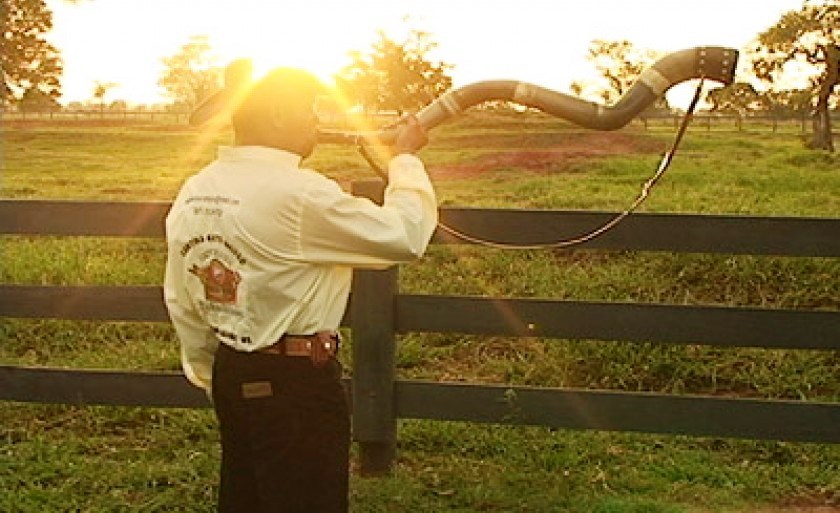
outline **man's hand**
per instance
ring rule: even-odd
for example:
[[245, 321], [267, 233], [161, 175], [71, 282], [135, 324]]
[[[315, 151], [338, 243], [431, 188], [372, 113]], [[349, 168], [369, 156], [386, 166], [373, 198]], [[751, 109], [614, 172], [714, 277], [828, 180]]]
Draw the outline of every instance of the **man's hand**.
[[397, 132], [394, 142], [391, 148], [391, 154], [394, 156], [404, 153], [412, 154], [416, 152], [428, 143], [428, 136], [415, 117], [411, 115], [400, 121], [396, 128]]

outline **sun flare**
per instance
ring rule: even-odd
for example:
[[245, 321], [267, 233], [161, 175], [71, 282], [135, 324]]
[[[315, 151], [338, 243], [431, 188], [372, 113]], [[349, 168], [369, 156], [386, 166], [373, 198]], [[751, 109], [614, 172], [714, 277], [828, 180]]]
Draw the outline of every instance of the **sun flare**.
[[[322, 2], [307, 6], [295, 7], [293, 19], [289, 17], [289, 9], [280, 3], [261, 2], [256, 16], [253, 10], [247, 15], [233, 15], [228, 12], [217, 12], [218, 21], [209, 25], [216, 28], [207, 34], [223, 65], [237, 58], [251, 58], [253, 65], [254, 78], [257, 79], [275, 67], [284, 66], [296, 67], [311, 72], [329, 86], [334, 82], [334, 76], [351, 63], [350, 52], [355, 51], [368, 52], [376, 38], [378, 30], [382, 30], [390, 34], [399, 32], [406, 24], [397, 16], [371, 16], [370, 12], [337, 2]], [[226, 30], [233, 25], [238, 30]]]

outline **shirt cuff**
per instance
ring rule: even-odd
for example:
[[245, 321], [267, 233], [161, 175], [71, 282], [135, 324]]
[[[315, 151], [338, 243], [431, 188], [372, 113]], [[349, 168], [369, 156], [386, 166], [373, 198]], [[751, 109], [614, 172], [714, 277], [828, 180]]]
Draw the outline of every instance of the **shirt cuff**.
[[407, 153], [402, 153], [392, 158], [388, 164], [388, 169], [389, 185], [399, 187], [414, 188], [418, 186], [424, 187], [428, 179], [423, 162], [415, 155]]

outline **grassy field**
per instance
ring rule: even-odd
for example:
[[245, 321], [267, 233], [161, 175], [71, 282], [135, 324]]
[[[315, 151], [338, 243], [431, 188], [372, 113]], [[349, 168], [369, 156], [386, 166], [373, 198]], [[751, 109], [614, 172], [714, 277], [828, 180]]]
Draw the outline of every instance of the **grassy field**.
[[[840, 511], [840, 446], [529, 428], [418, 421], [401, 421], [398, 462], [392, 477], [352, 480], [353, 512], [447, 511], [624, 513]], [[211, 411], [10, 404], [0, 404], [0, 512], [85, 511], [213, 511], [218, 459], [216, 424]], [[840, 262], [834, 260], [631, 252], [553, 251], [509, 252], [457, 246], [434, 246], [423, 261], [403, 267], [400, 287], [409, 292], [840, 310]], [[553, 386], [840, 401], [840, 355], [835, 351], [730, 350], [693, 346], [409, 334], [399, 339], [398, 372], [401, 377]], [[608, 134], [584, 132], [544, 116], [492, 117], [473, 115], [436, 130], [423, 153], [443, 205], [613, 210], [626, 207], [655, 168], [671, 137], [666, 131], [629, 130]], [[171, 200], [183, 179], [212, 158], [217, 145], [229, 142], [229, 133], [208, 137], [177, 127], [32, 126], [4, 127], [2, 197]], [[691, 129], [671, 169], [642, 211], [840, 217], [840, 158], [805, 150], [795, 134], [721, 132]], [[0, 363], [70, 367], [178, 370], [177, 344], [170, 326], [158, 324], [1, 320]], [[160, 284], [165, 250], [160, 240], [4, 237], [1, 271], [3, 283], [48, 284]], [[373, 176], [353, 149], [324, 146], [307, 163], [344, 183]]]

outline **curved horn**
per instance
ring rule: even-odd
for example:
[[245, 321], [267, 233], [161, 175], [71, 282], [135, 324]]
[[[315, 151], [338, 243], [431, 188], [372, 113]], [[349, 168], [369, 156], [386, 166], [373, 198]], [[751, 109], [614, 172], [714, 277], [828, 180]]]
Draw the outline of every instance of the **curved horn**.
[[[417, 113], [416, 117], [423, 128], [429, 130], [454, 117], [470, 107], [492, 100], [512, 101], [567, 120], [582, 127], [600, 130], [615, 130], [628, 124], [633, 118], [651, 105], [671, 87], [688, 79], [703, 78], [717, 81], [727, 85], [732, 83], [738, 58], [738, 50], [720, 47], [697, 47], [676, 52], [665, 56], [644, 72], [628, 91], [612, 106], [604, 106], [528, 83], [508, 80], [477, 82], [446, 93]], [[352, 133], [322, 132], [319, 136], [319, 141], [337, 143], [357, 143], [364, 140], [386, 144], [393, 140], [396, 129], [388, 129], [377, 132], [369, 133]]]

